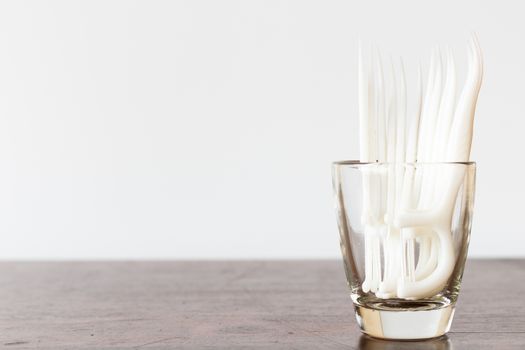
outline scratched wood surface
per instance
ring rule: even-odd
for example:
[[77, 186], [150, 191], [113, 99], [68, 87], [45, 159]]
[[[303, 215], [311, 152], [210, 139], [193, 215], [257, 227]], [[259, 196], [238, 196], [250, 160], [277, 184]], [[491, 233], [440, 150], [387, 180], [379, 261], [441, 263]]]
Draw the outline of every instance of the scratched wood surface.
[[229, 262], [92, 262], [0, 263], [0, 347], [8, 349], [307, 349], [441, 349], [489, 349], [493, 350], [525, 349], [525, 260], [469, 260], [452, 330], [447, 337], [425, 342], [390, 342], [375, 340], [361, 335], [357, 328], [345, 283], [340, 261], [289, 261]]

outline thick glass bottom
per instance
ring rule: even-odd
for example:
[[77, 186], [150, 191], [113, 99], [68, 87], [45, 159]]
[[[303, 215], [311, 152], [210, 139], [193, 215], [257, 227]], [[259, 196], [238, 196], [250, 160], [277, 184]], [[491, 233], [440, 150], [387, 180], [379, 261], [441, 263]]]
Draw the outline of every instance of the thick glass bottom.
[[426, 301], [406, 301], [400, 302], [396, 300], [391, 301], [383, 300], [381, 303], [364, 306], [357, 303], [355, 305], [356, 315], [357, 321], [363, 333], [377, 338], [386, 339], [408, 340], [425, 339], [438, 337], [444, 335], [450, 328], [454, 313], [454, 305], [449, 303], [438, 303]]

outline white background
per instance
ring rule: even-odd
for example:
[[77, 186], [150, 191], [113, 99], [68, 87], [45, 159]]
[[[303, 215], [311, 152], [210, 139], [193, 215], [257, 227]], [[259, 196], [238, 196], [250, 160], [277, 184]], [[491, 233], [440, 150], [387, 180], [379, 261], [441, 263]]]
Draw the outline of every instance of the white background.
[[325, 1], [181, 0], [177, 1], [69, 1], [1, 2], [0, 12], [0, 259], [234, 258], [339, 258], [338, 235], [333, 210], [330, 161], [357, 158], [357, 119], [356, 62], [358, 37], [375, 42], [385, 54], [404, 55], [412, 72], [418, 59], [427, 62], [432, 46], [438, 43], [452, 46], [460, 63], [465, 60], [464, 47], [470, 32], [477, 31], [484, 51], [486, 73], [478, 107], [472, 159], [478, 162], [478, 184], [470, 256], [524, 256], [524, 194], [525, 61], [523, 7], [521, 1], [410, 1]]

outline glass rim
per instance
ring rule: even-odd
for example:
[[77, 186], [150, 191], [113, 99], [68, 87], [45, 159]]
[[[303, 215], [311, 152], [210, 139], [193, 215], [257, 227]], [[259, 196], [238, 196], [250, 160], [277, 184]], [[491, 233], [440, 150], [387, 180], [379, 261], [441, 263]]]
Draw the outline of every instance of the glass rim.
[[376, 166], [389, 165], [408, 165], [412, 166], [431, 165], [456, 165], [475, 166], [476, 162], [472, 161], [464, 162], [376, 162], [362, 162], [359, 160], [340, 160], [338, 161], [333, 161], [331, 165], [338, 166], [345, 166], [343, 165], [355, 166], [378, 165]]

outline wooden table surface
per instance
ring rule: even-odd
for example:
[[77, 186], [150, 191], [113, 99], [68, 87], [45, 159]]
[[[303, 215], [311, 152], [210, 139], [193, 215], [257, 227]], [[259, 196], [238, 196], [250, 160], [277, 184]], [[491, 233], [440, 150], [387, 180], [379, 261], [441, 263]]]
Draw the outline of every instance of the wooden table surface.
[[489, 349], [493, 350], [525, 349], [525, 260], [469, 260], [452, 330], [447, 337], [424, 342], [391, 342], [376, 340], [361, 335], [356, 324], [344, 277], [342, 262], [336, 261], [183, 262], [0, 262], [0, 346], [9, 349], [221, 349], [424, 349]]

